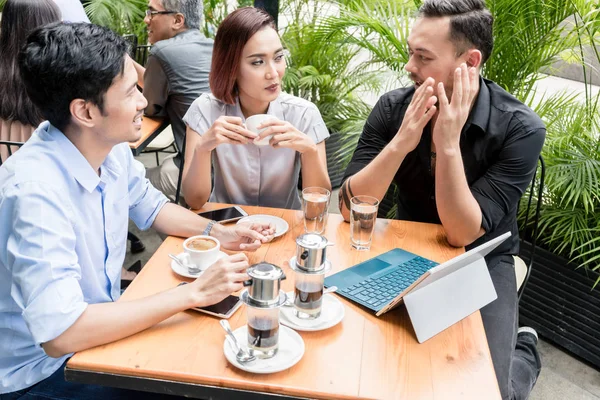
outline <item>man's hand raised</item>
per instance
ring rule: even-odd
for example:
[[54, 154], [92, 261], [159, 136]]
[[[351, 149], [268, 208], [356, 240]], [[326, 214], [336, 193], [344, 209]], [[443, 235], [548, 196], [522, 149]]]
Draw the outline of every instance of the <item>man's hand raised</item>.
[[421, 138], [423, 130], [432, 117], [436, 112], [436, 105], [437, 99], [434, 93], [433, 86], [435, 82], [433, 78], [427, 78], [420, 87], [417, 88], [408, 107], [401, 125], [396, 135], [393, 140], [397, 146], [401, 148], [407, 153], [414, 150], [417, 146]]
[[437, 87], [439, 102], [439, 109], [437, 118], [433, 132], [433, 139], [438, 153], [444, 151], [451, 151], [459, 147], [461, 131], [466, 122], [474, 99], [477, 95], [479, 89], [478, 84], [478, 75], [475, 67], [468, 68], [464, 62], [460, 67], [455, 70], [454, 77], [454, 84], [451, 103], [448, 100], [443, 83], [439, 82]]

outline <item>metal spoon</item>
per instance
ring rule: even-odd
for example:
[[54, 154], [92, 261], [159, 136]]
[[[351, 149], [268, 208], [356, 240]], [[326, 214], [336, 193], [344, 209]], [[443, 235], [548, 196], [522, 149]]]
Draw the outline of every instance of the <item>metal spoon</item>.
[[[288, 295], [286, 302], [282, 305], [285, 307], [293, 307], [294, 305], [294, 298], [290, 295]], [[323, 291], [323, 295], [337, 291], [337, 286], [332, 286], [328, 288], [325, 288]]]
[[202, 270], [196, 267], [191, 267], [188, 263], [188, 265], [183, 264], [183, 262], [176, 256], [170, 253], [167, 255], [172, 259], [181, 267], [185, 270], [186, 269], [187, 269], [189, 274], [199, 274]]
[[242, 364], [250, 362], [255, 360], [257, 358], [253, 355], [251, 355], [241, 347], [233, 333], [227, 320], [220, 320], [220, 324], [226, 332], [229, 338], [234, 345], [237, 351], [236, 358], [237, 361]]

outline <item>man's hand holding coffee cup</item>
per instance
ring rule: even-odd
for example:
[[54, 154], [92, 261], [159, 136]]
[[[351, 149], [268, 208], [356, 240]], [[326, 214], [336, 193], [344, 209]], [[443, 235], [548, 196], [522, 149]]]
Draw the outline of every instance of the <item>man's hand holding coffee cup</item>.
[[213, 124], [202, 136], [202, 139], [197, 143], [201, 151], [211, 151], [221, 144], [247, 144], [253, 141], [257, 136], [256, 134], [248, 130], [244, 125], [241, 118], [228, 116], [220, 116]]
[[243, 223], [228, 227], [223, 226], [218, 224], [214, 225], [211, 234], [220, 241], [222, 247], [229, 250], [242, 251], [255, 251], [263, 244], [272, 240], [275, 232], [275, 228], [273, 224], [256, 222], [254, 223]]
[[221, 258], [205, 270], [200, 277], [190, 284], [182, 287], [192, 291], [191, 294], [194, 303], [193, 307], [202, 307], [218, 303], [232, 293], [242, 289], [243, 287], [243, 282], [249, 279], [246, 271], [249, 266], [249, 262], [247, 256], [243, 253], [239, 253]]

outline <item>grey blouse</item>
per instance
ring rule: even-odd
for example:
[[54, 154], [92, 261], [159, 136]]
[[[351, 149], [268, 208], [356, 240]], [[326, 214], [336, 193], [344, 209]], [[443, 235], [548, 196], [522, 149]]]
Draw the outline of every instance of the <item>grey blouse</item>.
[[[214, 180], [213, 189], [209, 201], [216, 202], [295, 209], [301, 209], [301, 202], [297, 188], [301, 164], [300, 155], [295, 150], [282, 148], [276, 149], [270, 146], [258, 146], [251, 143], [244, 145], [220, 144], [212, 153], [212, 164], [214, 171]], [[309, 136], [316, 143], [320, 143], [330, 136], [318, 108], [311, 102], [282, 92], [277, 99], [270, 103], [267, 113], [292, 124], [295, 128]], [[220, 116], [238, 116], [245, 122], [238, 99], [234, 105], [228, 105], [215, 98], [212, 94], [204, 94], [193, 102], [183, 119], [190, 128], [203, 135]]]

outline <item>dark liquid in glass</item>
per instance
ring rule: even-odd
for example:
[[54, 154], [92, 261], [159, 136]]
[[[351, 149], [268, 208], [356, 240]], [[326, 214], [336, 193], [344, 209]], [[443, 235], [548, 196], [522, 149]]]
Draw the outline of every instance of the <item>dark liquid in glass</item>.
[[250, 324], [248, 326], [248, 341], [251, 346], [262, 349], [270, 348], [278, 344], [278, 340], [279, 327], [278, 323], [275, 327], [269, 327], [273, 324], [271, 320], [255, 320]]
[[298, 308], [305, 310], [313, 310], [320, 309], [321, 305], [322, 305], [323, 287], [322, 285], [309, 285], [304, 284], [295, 287], [294, 305]]

